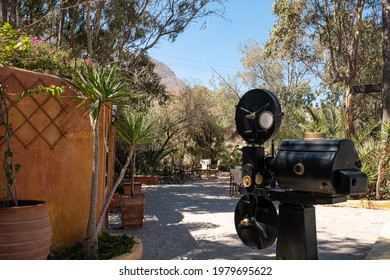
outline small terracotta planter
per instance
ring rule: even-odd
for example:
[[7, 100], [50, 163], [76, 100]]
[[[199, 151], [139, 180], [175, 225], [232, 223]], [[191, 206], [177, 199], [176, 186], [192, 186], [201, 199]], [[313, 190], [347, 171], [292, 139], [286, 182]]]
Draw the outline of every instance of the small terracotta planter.
[[[131, 181], [129, 180], [124, 180], [123, 183], [123, 194], [126, 196], [130, 196], [131, 194]], [[141, 190], [142, 184], [141, 182], [134, 182], [134, 195], [141, 194]]]
[[135, 181], [140, 182], [146, 185], [155, 185], [159, 184], [159, 177], [155, 175], [136, 175], [135, 177]]

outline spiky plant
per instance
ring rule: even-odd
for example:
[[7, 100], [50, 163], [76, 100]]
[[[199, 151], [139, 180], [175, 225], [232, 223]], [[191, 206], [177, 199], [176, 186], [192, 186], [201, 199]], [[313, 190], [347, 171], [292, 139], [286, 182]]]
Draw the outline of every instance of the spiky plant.
[[91, 259], [96, 257], [98, 250], [98, 241], [99, 225], [97, 222], [97, 210], [99, 158], [100, 158], [99, 147], [100, 138], [98, 125], [101, 113], [104, 106], [109, 107], [112, 102], [123, 100], [129, 94], [116, 72], [115, 68], [109, 69], [100, 68], [96, 70], [91, 65], [87, 65], [80, 70], [75, 70], [75, 78], [67, 81], [76, 91], [78, 95], [73, 98], [80, 100], [80, 105], [86, 105], [93, 133], [93, 167], [91, 183], [91, 197], [89, 213], [89, 217], [87, 231], [87, 235], [83, 243], [84, 254], [86, 258]]
[[[118, 135], [128, 148], [128, 153], [127, 160], [125, 165], [126, 169], [130, 161], [132, 162], [131, 173], [131, 195], [135, 194], [134, 193], [134, 184], [135, 162], [136, 153], [139, 148], [144, 145], [151, 143], [156, 137], [154, 133], [155, 128], [153, 122], [145, 122], [145, 115], [141, 113], [128, 113], [123, 117], [115, 122], [115, 127], [116, 125]], [[124, 173], [125, 172], [121, 173], [119, 179], [123, 180]]]

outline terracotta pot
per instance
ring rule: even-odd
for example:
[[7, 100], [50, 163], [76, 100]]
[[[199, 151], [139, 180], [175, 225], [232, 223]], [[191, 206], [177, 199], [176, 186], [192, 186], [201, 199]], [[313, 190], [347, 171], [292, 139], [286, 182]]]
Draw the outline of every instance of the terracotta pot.
[[46, 259], [49, 253], [51, 244], [52, 234], [50, 219], [48, 212], [48, 202], [28, 200], [19, 200], [19, 207], [0, 208], [0, 259], [17, 260], [23, 260]]
[[108, 212], [110, 212], [114, 209], [118, 207], [119, 207], [119, 195], [118, 193], [114, 193], [113, 197], [110, 202], [108, 210]]
[[135, 178], [136, 181], [139, 182], [140, 182], [146, 185], [157, 185], [159, 182], [159, 177], [154, 175], [136, 175]]
[[[130, 196], [131, 194], [131, 181], [129, 180], [124, 180], [123, 183], [123, 194], [126, 196]], [[134, 182], [134, 195], [136, 195], [141, 194], [141, 190], [142, 184], [141, 182]]]
[[142, 193], [134, 196], [120, 196], [119, 203], [123, 228], [127, 230], [130, 229], [138, 229], [143, 227], [144, 212], [145, 204], [145, 197]]

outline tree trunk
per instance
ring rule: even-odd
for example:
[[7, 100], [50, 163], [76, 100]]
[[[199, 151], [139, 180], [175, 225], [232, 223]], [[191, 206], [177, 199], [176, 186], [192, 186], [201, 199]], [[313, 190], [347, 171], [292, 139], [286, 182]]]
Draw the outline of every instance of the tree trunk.
[[122, 168], [120, 173], [112, 188], [106, 197], [100, 214], [99, 217], [96, 228], [97, 228], [96, 232], [100, 232], [104, 223], [105, 218], [107, 210], [112, 199], [119, 185], [122, 181], [126, 171], [131, 161], [132, 155], [131, 151], [128, 156], [125, 164]]
[[72, 22], [70, 30], [70, 47], [74, 53], [74, 43], [75, 31], [77, 20], [77, 7], [73, 7], [72, 10]]
[[345, 127], [346, 133], [348, 137], [353, 137], [355, 134], [354, 118], [355, 120], [354, 103], [352, 89], [356, 80], [357, 74], [357, 67], [359, 51], [359, 46], [361, 37], [362, 25], [362, 15], [365, 3], [365, 0], [359, 0], [357, 4], [355, 17], [356, 21], [355, 26], [355, 32], [349, 56], [349, 63], [348, 76], [345, 87], [346, 94], [345, 98], [346, 110], [346, 120]]
[[4, 24], [2, 23], [6, 21], [4, 19], [3, 16], [3, 2], [4, 1], [0, 0], [0, 24]]
[[132, 161], [131, 174], [131, 196], [133, 197], [135, 192], [134, 185], [135, 168], [136, 164], [135, 165], [136, 161], [136, 154], [134, 150], [133, 153]]
[[390, 122], [390, 0], [383, 0], [382, 13], [383, 24], [382, 29], [382, 44], [383, 66], [382, 91], [382, 107], [383, 109], [382, 122], [386, 123]]
[[99, 2], [101, 3], [97, 3], [95, 20], [94, 27], [94, 36], [92, 37], [93, 39], [93, 45], [96, 46], [98, 45], [98, 37], [100, 32], [101, 26], [101, 19], [104, 6], [105, 3], [103, 2]]
[[[385, 125], [390, 123], [390, 29], [390, 0], [382, 0], [382, 54], [383, 62], [382, 85], [382, 131], [384, 131]], [[390, 151], [390, 145], [387, 139], [381, 139], [384, 143], [383, 153], [380, 160], [378, 164], [378, 177], [376, 183], [376, 199], [380, 200], [381, 194], [381, 185], [383, 177], [387, 170], [388, 169], [387, 162]], [[388, 135], [384, 134], [384, 137], [388, 137]]]
[[92, 37], [93, 39], [91, 24], [91, 10], [90, 3], [87, 4], [86, 21], [86, 26], [87, 38], [87, 42], [88, 54], [91, 59], [93, 58], [93, 54]]
[[347, 85], [345, 91], [346, 91], [345, 104], [346, 110], [345, 129], [347, 137], [350, 138], [355, 134], [354, 117], [355, 119], [354, 108], [354, 101], [350, 85]]
[[57, 49], [60, 49], [62, 44], [63, 34], [64, 19], [65, 19], [64, 11], [61, 8], [60, 13], [60, 15], [58, 28], [57, 35]]
[[93, 161], [91, 187], [90, 207], [89, 218], [88, 222], [87, 235], [84, 241], [83, 246], [83, 250], [85, 259], [96, 259], [97, 254], [98, 250], [98, 234], [96, 226], [97, 198], [98, 194], [99, 176], [99, 159], [100, 155], [99, 144], [99, 124], [98, 119], [94, 119], [93, 115], [90, 115], [91, 124], [93, 128]]

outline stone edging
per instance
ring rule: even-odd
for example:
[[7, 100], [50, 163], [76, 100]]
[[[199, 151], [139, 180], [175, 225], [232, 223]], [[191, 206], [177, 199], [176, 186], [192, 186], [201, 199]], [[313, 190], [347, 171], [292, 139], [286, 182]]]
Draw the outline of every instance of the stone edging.
[[370, 260], [389, 260], [390, 258], [390, 220], [385, 226], [382, 231], [378, 239], [365, 259]]
[[336, 204], [333, 206], [342, 206], [360, 208], [364, 208], [382, 210], [390, 210], [390, 200], [376, 201], [364, 199], [360, 200], [349, 200], [345, 202]]

